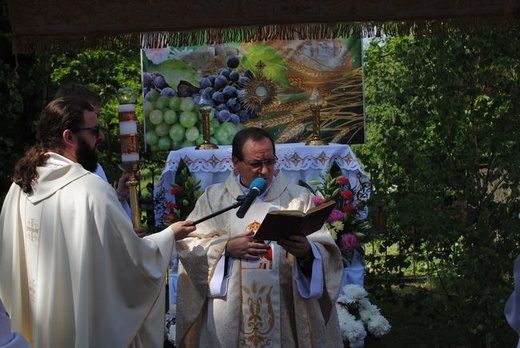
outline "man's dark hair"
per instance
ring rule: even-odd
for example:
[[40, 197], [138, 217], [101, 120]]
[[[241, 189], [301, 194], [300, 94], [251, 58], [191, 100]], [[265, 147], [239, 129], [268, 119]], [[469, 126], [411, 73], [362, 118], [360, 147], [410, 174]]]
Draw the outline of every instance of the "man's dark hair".
[[259, 141], [267, 138], [271, 141], [273, 149], [273, 155], [275, 155], [275, 142], [271, 134], [265, 130], [261, 128], [253, 127], [249, 127], [241, 130], [236, 133], [233, 139], [232, 146], [232, 156], [236, 158], [240, 161], [242, 161], [244, 157], [243, 154], [243, 147], [246, 142], [250, 140]]
[[83, 99], [71, 98], [58, 98], [51, 101], [43, 110], [40, 115], [39, 124], [39, 141], [25, 153], [25, 154], [17, 163], [14, 170], [13, 181], [22, 188], [23, 192], [28, 193], [32, 192], [34, 184], [38, 177], [37, 167], [44, 165], [49, 156], [46, 152], [51, 151], [62, 154], [65, 147], [62, 137], [63, 132], [68, 129], [74, 132], [79, 131], [84, 125], [84, 111], [93, 111], [93, 106], [88, 102]]

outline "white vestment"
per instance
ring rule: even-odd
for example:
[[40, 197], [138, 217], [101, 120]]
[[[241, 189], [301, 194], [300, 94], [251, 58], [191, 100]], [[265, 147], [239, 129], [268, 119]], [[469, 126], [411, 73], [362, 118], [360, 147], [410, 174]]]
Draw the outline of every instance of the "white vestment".
[[[266, 193], [262, 203], [254, 203], [242, 220], [236, 220], [236, 208], [198, 224], [195, 232], [176, 244], [180, 259], [178, 279], [176, 337], [177, 347], [257, 347], [265, 346], [280, 347], [339, 347], [343, 345], [339, 328], [335, 306], [343, 270], [340, 252], [325, 227], [307, 237], [321, 257], [317, 264], [323, 281], [319, 284], [321, 296], [305, 298], [295, 282], [300, 275], [294, 258], [275, 243], [272, 244], [272, 262], [251, 262], [227, 257], [228, 281], [223, 283], [223, 297], [213, 297], [214, 291], [209, 291], [209, 285], [219, 271], [226, 244], [230, 237], [244, 231], [245, 227], [255, 220], [262, 219], [269, 208], [299, 210], [306, 211], [312, 206], [311, 193], [303, 187], [288, 183], [283, 174], [279, 174]], [[234, 175], [230, 174], [226, 182], [209, 186], [199, 199], [189, 218], [195, 220], [230, 206], [243, 192]]]
[[35, 347], [162, 347], [164, 342], [165, 276], [174, 246], [174, 237], [170, 228], [142, 239], [135, 234], [130, 220], [119, 203], [115, 191], [99, 177], [85, 170], [82, 166], [51, 152], [51, 156], [45, 167], [38, 167], [39, 177], [31, 195], [24, 194], [18, 185], [12, 184], [4, 202], [0, 217], [0, 295], [11, 317], [13, 330], [19, 332]]

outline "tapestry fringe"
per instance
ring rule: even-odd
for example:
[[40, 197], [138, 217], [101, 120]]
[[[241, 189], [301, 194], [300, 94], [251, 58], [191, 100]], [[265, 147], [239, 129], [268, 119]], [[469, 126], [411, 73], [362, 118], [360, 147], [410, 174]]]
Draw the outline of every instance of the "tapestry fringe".
[[499, 18], [472, 18], [399, 22], [364, 22], [276, 25], [227, 28], [197, 29], [181, 32], [165, 32], [133, 33], [125, 34], [111, 33], [95, 36], [19, 36], [13, 35], [13, 54], [19, 54], [45, 51], [53, 53], [78, 51], [92, 49], [101, 49], [112, 50], [150, 48], [162, 48], [167, 46], [178, 47], [198, 45], [217, 44], [228, 42], [247, 42], [272, 40], [321, 39], [328, 39], [340, 37], [359, 36], [364, 38], [377, 37], [384, 35], [424, 35], [452, 33], [465, 33], [472, 34], [490, 32], [517, 32], [520, 27], [520, 18], [514, 17]]
[[415, 35], [420, 36], [425, 35], [455, 33], [464, 33], [473, 34], [489, 32], [504, 32], [517, 31], [520, 27], [520, 18], [477, 18], [469, 19], [462, 19], [431, 20], [402, 22], [378, 22], [319, 24], [279, 25], [216, 29], [199, 29], [181, 32], [145, 33], [141, 35], [141, 48], [162, 48], [167, 46], [178, 47], [198, 45], [217, 44], [228, 42], [246, 42], [276, 40], [289, 40], [328, 39], [340, 37], [359, 36], [364, 38], [379, 37], [383, 35]]

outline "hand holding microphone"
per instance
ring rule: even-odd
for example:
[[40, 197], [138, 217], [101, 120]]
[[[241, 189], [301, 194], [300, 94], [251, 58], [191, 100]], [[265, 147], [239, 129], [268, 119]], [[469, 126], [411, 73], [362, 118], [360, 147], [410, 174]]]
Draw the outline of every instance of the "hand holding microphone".
[[267, 185], [265, 179], [261, 178], [255, 178], [251, 183], [249, 188], [250, 190], [237, 212], [236, 214], [238, 218], [243, 218], [251, 206], [254, 202], [257, 196], [261, 195], [266, 189]]

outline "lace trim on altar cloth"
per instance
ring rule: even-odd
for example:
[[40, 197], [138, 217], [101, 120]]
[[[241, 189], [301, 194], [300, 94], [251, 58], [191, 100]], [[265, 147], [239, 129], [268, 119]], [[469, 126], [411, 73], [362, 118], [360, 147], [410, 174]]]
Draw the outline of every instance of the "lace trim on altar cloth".
[[[334, 162], [342, 169], [355, 171], [362, 170], [360, 165], [355, 156], [348, 146], [337, 144], [329, 144], [326, 150], [313, 147], [300, 147], [296, 149], [297, 145], [289, 144], [280, 144], [276, 146], [276, 152], [279, 159], [274, 168], [286, 171], [299, 171], [309, 169], [326, 169]], [[214, 151], [206, 155], [187, 149], [183, 149], [171, 153], [166, 162], [166, 170], [176, 171], [181, 160], [185, 163], [191, 173], [204, 172], [228, 172], [233, 170], [233, 163], [231, 157], [231, 148], [224, 147], [218, 151]]]

